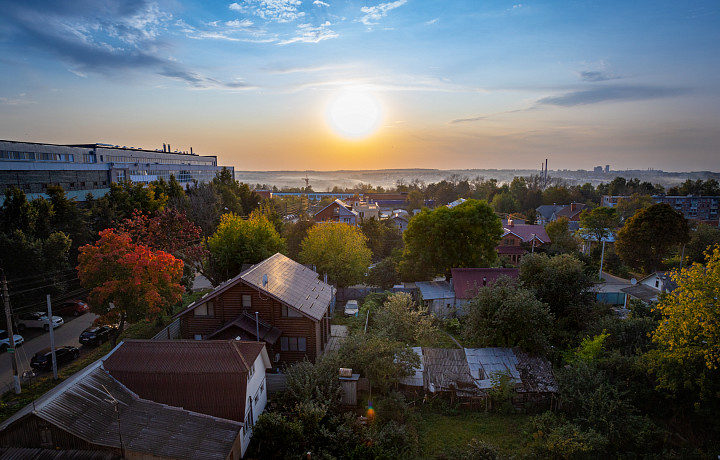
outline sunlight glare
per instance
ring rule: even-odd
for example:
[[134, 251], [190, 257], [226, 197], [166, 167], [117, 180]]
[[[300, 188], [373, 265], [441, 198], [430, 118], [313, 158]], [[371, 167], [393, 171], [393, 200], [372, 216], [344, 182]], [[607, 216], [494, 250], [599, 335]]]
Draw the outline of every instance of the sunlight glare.
[[366, 137], [376, 131], [380, 124], [382, 119], [382, 112], [381, 107], [377, 100], [368, 93], [360, 90], [346, 90], [335, 97], [328, 106], [326, 112], [328, 121], [332, 129], [339, 135], [348, 139], [361, 139]]

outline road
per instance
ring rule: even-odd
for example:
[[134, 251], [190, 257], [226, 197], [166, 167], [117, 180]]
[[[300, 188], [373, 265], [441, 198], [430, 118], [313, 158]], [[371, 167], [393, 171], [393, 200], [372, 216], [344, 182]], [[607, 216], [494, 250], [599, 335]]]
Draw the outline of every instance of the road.
[[[25, 343], [16, 349], [18, 361], [18, 373], [21, 377], [21, 386], [23, 385], [22, 376], [23, 371], [31, 370], [30, 360], [34, 354], [50, 346], [50, 333], [37, 329], [27, 329], [21, 334], [25, 339]], [[91, 325], [97, 316], [91, 313], [86, 313], [76, 318], [69, 316], [64, 318], [66, 324], [54, 329], [54, 338], [56, 347], [66, 345], [73, 345], [79, 347], [81, 355], [84, 351], [78, 340], [82, 331]], [[0, 393], [14, 389], [11, 357], [11, 353], [0, 353]]]

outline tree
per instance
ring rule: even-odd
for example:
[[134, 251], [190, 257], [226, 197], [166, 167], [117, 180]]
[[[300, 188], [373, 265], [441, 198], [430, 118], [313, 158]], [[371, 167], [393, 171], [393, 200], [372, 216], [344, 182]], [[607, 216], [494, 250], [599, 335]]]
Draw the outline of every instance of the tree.
[[515, 282], [507, 278], [501, 278], [493, 285], [480, 288], [477, 295], [466, 306], [467, 315], [464, 322], [463, 337], [477, 347], [513, 347], [518, 346], [527, 351], [541, 353], [549, 347], [549, 340], [553, 324], [553, 317], [547, 304], [538, 300], [530, 290], [517, 286]]
[[720, 309], [717, 304], [720, 297], [720, 247], [708, 252], [706, 265], [696, 264], [670, 275], [678, 286], [672, 292], [661, 297], [655, 310], [661, 314], [661, 318], [656, 329], [652, 335], [653, 342], [657, 345], [657, 349], [649, 353], [651, 368], [656, 375], [660, 386], [677, 393], [688, 390], [692, 391], [697, 399], [717, 402], [717, 393], [720, 389]]
[[256, 264], [278, 252], [283, 252], [286, 244], [267, 217], [259, 212], [253, 212], [250, 217], [246, 220], [233, 213], [223, 215], [216, 232], [208, 241], [208, 245], [212, 260], [207, 271], [209, 275], [208, 279], [215, 285], [240, 273], [243, 264]]
[[449, 274], [450, 268], [489, 266], [497, 261], [496, 247], [502, 235], [502, 228], [500, 220], [486, 201], [469, 200], [453, 208], [441, 207], [433, 211], [425, 209], [411, 220], [403, 235], [405, 246], [401, 268], [403, 279], [427, 279], [438, 274]]
[[557, 253], [570, 253], [576, 251], [578, 248], [578, 242], [570, 233], [569, 228], [569, 219], [565, 217], [562, 217], [552, 222], [549, 222], [545, 227], [547, 233], [551, 241], [550, 251]]
[[93, 245], [87, 245], [80, 248], [78, 274], [82, 286], [91, 289], [90, 300], [92, 311], [101, 316], [100, 321], [107, 323], [119, 323], [118, 336], [122, 333], [126, 321], [154, 320], [167, 311], [181, 299], [183, 288], [180, 284], [183, 268], [182, 261], [163, 251], [154, 251], [145, 246], [132, 243], [130, 236], [109, 229], [100, 232], [100, 239]]
[[705, 253], [713, 246], [720, 245], [720, 228], [703, 223], [699, 223], [694, 230], [690, 231], [691, 235], [689, 241], [686, 246], [685, 253], [686, 260], [688, 265], [695, 263], [702, 263], [705, 259]]
[[403, 343], [415, 345], [431, 345], [438, 330], [432, 324], [432, 319], [427, 315], [427, 311], [419, 307], [408, 293], [399, 292], [390, 295], [381, 307], [375, 311], [372, 317], [372, 332], [379, 336]]
[[361, 282], [371, 262], [371, 252], [366, 245], [367, 239], [358, 228], [347, 224], [330, 222], [314, 226], [308, 230], [307, 236], [301, 244], [300, 262], [315, 265], [319, 274], [327, 274], [330, 281], [338, 287], [345, 287]]
[[597, 207], [591, 211], [585, 210], [580, 214], [580, 224], [582, 228], [581, 232], [592, 237], [594, 241], [600, 242], [613, 234], [615, 229], [619, 226], [619, 218], [615, 209], [608, 207]]
[[641, 209], [647, 208], [651, 206], [655, 203], [652, 196], [635, 193], [629, 197], [619, 200], [616, 207], [617, 212], [621, 221], [624, 221], [628, 219]]
[[400, 283], [401, 281], [399, 270], [399, 257], [391, 256], [379, 262], [369, 270], [366, 281], [366, 285], [378, 287], [384, 290], [389, 290], [395, 285]]
[[360, 224], [360, 228], [367, 239], [368, 245], [372, 252], [372, 259], [376, 262], [389, 257], [392, 251], [397, 248], [402, 247], [402, 236], [400, 230], [392, 224], [390, 220], [378, 220], [373, 217], [372, 218], [363, 220]]
[[505, 214], [510, 213], [516, 212], [520, 210], [520, 206], [517, 199], [509, 192], [503, 192], [496, 194], [492, 200], [491, 205], [496, 212]]
[[152, 184], [134, 183], [126, 181], [119, 183], [111, 183], [109, 192], [104, 196], [98, 199], [96, 204], [99, 209], [94, 213], [101, 218], [97, 224], [103, 229], [112, 227], [124, 219], [131, 217], [135, 210], [147, 215], [153, 215], [165, 207], [168, 197]]
[[406, 200], [406, 209], [412, 213], [416, 209], [420, 209], [424, 206], [425, 202], [423, 193], [418, 190], [409, 190]]
[[314, 220], [306, 220], [302, 219], [294, 223], [288, 223], [284, 225], [282, 235], [286, 242], [288, 255], [291, 259], [296, 260], [298, 259], [301, 248], [301, 244], [307, 235], [308, 230], [314, 226], [315, 224]]
[[616, 251], [621, 258], [628, 266], [648, 273], [657, 270], [661, 263], [663, 258], [667, 256], [672, 247], [687, 242], [689, 238], [689, 228], [688, 223], [684, 216], [665, 203], [660, 203], [639, 211], [631, 218], [625, 224], [618, 232], [616, 244]]

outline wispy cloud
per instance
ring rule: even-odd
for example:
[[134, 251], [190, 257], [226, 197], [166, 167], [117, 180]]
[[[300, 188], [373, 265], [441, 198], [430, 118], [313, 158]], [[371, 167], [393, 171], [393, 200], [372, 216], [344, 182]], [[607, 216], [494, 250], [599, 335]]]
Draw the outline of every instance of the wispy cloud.
[[229, 9], [240, 12], [247, 12], [268, 21], [283, 23], [292, 22], [304, 17], [305, 13], [299, 10], [302, 0], [244, 0], [240, 3], [233, 3], [229, 5]]
[[359, 20], [366, 25], [373, 25], [378, 23], [383, 18], [387, 16], [388, 12], [401, 6], [407, 3], [407, 0], [398, 0], [388, 3], [382, 3], [376, 6], [362, 7], [361, 11], [365, 15]]
[[615, 101], [637, 101], [671, 97], [689, 93], [687, 89], [667, 87], [635, 86], [608, 86], [602, 88], [574, 91], [558, 96], [552, 96], [540, 99], [537, 103], [540, 105], [548, 105], [565, 107], [569, 107]]
[[620, 77], [611, 74], [605, 71], [579, 71], [578, 74], [581, 80], [586, 81], [593, 82], [606, 81], [615, 79], [619, 79]]
[[425, 22], [424, 24], [427, 25], [432, 25], [438, 22], [439, 20], [439, 18], [436, 18]]
[[35, 104], [37, 102], [27, 98], [27, 96], [24, 92], [14, 97], [8, 97], [0, 96], [0, 105], [18, 106]]
[[240, 88], [236, 82], [225, 83], [203, 75], [167, 57], [169, 44], [162, 38], [169, 27], [174, 26], [172, 14], [161, 10], [156, 2], [145, 0], [138, 0], [131, 2], [117, 2], [110, 0], [59, 2], [48, 1], [41, 5], [32, 2], [18, 2], [3, 9], [3, 14], [0, 18], [0, 28], [4, 28], [15, 42], [36, 52], [40, 50], [57, 57], [66, 64], [71, 72], [82, 77], [101, 74], [111, 78], [127, 78], [134, 74], [149, 73], [181, 81], [194, 88]]
[[326, 22], [318, 26], [314, 26], [310, 24], [300, 24], [297, 29], [297, 34], [293, 37], [279, 42], [280, 45], [285, 45], [298, 42], [307, 43], [317, 43], [321, 41], [338, 37], [338, 34], [330, 29], [331, 23], [326, 21]]
[[313, 0], [313, 5], [320, 7], [330, 7], [330, 4], [320, 0], [315, 0], [314, 2]]
[[473, 122], [482, 121], [498, 117], [498, 116], [515, 113], [526, 112], [531, 111], [535, 109], [533, 106], [529, 108], [520, 109], [498, 112], [486, 115], [476, 116], [477, 117], [461, 118], [455, 119], [450, 121], [450, 124], [456, 124]]

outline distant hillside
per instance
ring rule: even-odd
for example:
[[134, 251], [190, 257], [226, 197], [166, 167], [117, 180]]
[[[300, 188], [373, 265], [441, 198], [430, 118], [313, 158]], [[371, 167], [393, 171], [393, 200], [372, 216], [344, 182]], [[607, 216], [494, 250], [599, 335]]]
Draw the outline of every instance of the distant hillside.
[[[408, 184], [417, 179], [427, 184], [440, 181], [454, 175], [471, 180], [475, 178], [494, 179], [501, 183], [510, 182], [514, 177], [540, 174], [540, 170], [503, 170], [481, 169], [459, 170], [417, 169], [390, 169], [386, 170], [350, 170], [326, 171], [235, 171], [236, 180], [252, 185], [263, 184], [280, 187], [304, 187], [306, 176], [313, 190], [321, 192], [331, 190], [335, 185], [343, 188], [356, 186], [361, 183], [387, 188], [395, 186], [399, 179]], [[683, 182], [688, 179], [696, 180], [713, 178], [720, 181], [720, 173], [707, 171], [693, 172], [666, 172], [655, 170], [639, 170], [611, 171], [607, 173], [598, 173], [582, 170], [549, 170], [548, 175], [553, 178], [562, 178], [570, 185], [587, 183], [588, 182], [595, 186], [601, 183], [607, 183], [619, 176], [629, 179], [636, 178], [669, 187]]]

